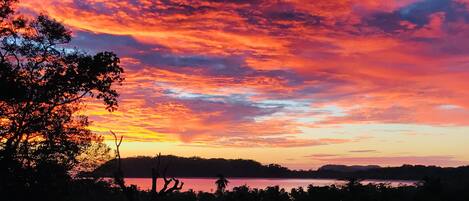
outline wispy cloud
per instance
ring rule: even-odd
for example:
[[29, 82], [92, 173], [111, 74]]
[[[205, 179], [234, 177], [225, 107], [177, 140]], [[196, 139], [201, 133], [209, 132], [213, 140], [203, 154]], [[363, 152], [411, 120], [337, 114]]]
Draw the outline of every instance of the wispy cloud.
[[348, 152], [353, 153], [375, 153], [379, 151], [375, 150], [351, 150]]
[[[464, 1], [420, 1], [414, 0], [378, 2], [374, 1], [337, 1], [321, 0], [308, 3], [301, 1], [172, 1], [117, 1], [69, 0], [65, 1], [47, 0], [21, 0], [20, 9], [25, 14], [44, 12], [58, 19], [74, 30], [74, 46], [80, 46], [90, 51], [113, 50], [119, 54], [126, 69], [126, 81], [121, 88], [121, 106], [117, 112], [110, 114], [91, 103], [86, 112], [94, 122], [92, 130], [103, 133], [110, 128], [117, 128], [132, 141], [163, 141], [202, 142], [208, 146], [244, 147], [249, 146], [298, 147], [351, 143], [359, 141], [334, 138], [314, 137], [315, 133], [304, 133], [303, 128], [350, 124], [417, 124], [437, 126], [469, 126], [469, 91], [463, 86], [469, 86], [469, 39], [469, 5]], [[437, 162], [455, 164], [450, 158], [429, 158]], [[390, 158], [382, 161], [405, 161], [406, 158]], [[367, 153], [373, 150], [351, 150], [355, 153]], [[365, 158], [353, 160], [367, 162]]]

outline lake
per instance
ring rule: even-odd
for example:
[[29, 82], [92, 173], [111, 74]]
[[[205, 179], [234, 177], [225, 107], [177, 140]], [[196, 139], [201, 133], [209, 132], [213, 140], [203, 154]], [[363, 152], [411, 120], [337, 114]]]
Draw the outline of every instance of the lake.
[[[265, 178], [228, 178], [229, 182], [227, 189], [231, 190], [234, 187], [246, 185], [252, 188], [264, 189], [268, 186], [274, 186], [276, 185], [289, 191], [293, 188], [301, 187], [305, 188], [309, 185], [312, 184], [316, 186], [325, 186], [334, 184], [337, 185], [342, 185], [346, 183], [346, 181], [330, 179], [287, 179], [281, 178], [277, 179]], [[216, 178], [179, 178], [184, 184], [182, 191], [186, 191], [190, 189], [197, 191], [213, 192], [217, 189], [215, 184]], [[143, 190], [147, 190], [151, 189], [151, 178], [126, 178], [125, 181], [127, 185], [131, 184], [136, 185], [139, 189]], [[386, 183], [392, 186], [409, 185], [415, 185], [415, 181], [385, 180], [365, 180], [361, 182], [362, 184], [375, 183]], [[158, 180], [158, 187], [160, 188], [163, 181]]]

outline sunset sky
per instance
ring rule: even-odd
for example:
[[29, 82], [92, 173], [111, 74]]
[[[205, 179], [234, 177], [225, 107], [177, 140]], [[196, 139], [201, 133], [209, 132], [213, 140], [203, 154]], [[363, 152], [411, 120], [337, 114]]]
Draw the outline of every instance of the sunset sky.
[[316, 168], [324, 164], [375, 164], [385, 166], [399, 166], [403, 164], [454, 166], [469, 164], [469, 0], [313, 0], [309, 1], [293, 0], [280, 1], [262, 0], [214, 0], [200, 1], [176, 0], [21, 0], [18, 10], [24, 15], [35, 15], [42, 12], [64, 23], [74, 34], [72, 45], [92, 53], [108, 50], [118, 53], [125, 71], [125, 82], [118, 89], [121, 94], [119, 109], [112, 113], [105, 110], [103, 104], [90, 102], [84, 112], [93, 122], [90, 130], [107, 135], [111, 130], [126, 137], [120, 152], [125, 156], [167, 154], [191, 156], [253, 159], [264, 163], [278, 163], [294, 169]]

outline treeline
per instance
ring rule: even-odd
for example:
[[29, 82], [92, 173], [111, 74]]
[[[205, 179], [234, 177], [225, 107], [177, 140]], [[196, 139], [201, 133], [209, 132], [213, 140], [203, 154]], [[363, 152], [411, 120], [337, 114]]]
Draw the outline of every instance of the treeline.
[[[219, 158], [205, 159], [197, 157], [189, 157], [189, 158], [170, 155], [161, 156], [161, 163], [162, 167], [168, 166], [167, 175], [173, 177], [214, 177], [218, 174], [222, 174], [228, 177], [252, 177], [256, 178], [289, 177], [292, 171], [285, 167], [276, 164], [264, 165], [253, 160], [233, 159], [223, 159]], [[131, 157], [122, 159], [122, 169], [126, 176], [127, 177], [142, 178], [151, 177], [151, 173], [150, 169], [156, 165], [157, 161], [156, 157]], [[111, 160], [96, 169], [93, 174], [96, 176], [105, 177], [111, 177], [116, 168], [117, 162], [116, 160]]]
[[469, 180], [469, 166], [453, 167], [421, 166], [423, 165], [404, 165], [399, 167], [390, 167], [376, 168], [365, 170], [349, 172], [342, 172], [327, 170], [313, 171], [311, 175], [324, 178], [348, 178], [371, 179], [384, 179], [407, 180], [420, 180], [425, 177], [440, 178], [446, 180], [456, 181], [459, 180]]
[[[222, 159], [218, 158], [212, 159], [207, 159], [196, 157], [181, 157], [169, 155], [161, 157], [161, 163], [168, 166], [168, 176], [181, 177], [214, 177], [218, 174], [222, 174], [228, 177], [272, 178], [325, 178], [346, 179], [350, 178], [365, 179], [387, 179], [410, 180], [420, 180], [426, 177], [431, 177], [455, 180], [469, 179], [469, 166], [465, 166], [454, 168], [446, 168], [434, 166], [406, 165], [399, 167], [359, 166], [344, 166], [328, 165], [316, 170], [291, 170], [285, 167], [275, 164], [264, 165], [258, 162], [252, 160], [234, 159]], [[126, 177], [131, 177], [142, 178], [151, 177], [150, 169], [156, 164], [156, 158], [152, 157], [131, 157], [122, 159], [122, 168], [125, 173]], [[92, 173], [94, 176], [107, 177], [111, 177], [112, 173], [116, 166], [116, 160], [111, 160], [99, 167]]]

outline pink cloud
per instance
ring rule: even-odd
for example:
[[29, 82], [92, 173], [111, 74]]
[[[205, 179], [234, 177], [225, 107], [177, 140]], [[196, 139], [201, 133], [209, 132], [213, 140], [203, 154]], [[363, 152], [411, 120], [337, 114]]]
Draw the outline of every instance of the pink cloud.
[[361, 157], [348, 157], [343, 156], [339, 157], [319, 158], [313, 158], [324, 164], [333, 164], [356, 165], [370, 165], [393, 166], [401, 166], [402, 164], [419, 165], [425, 165], [448, 166], [459, 166], [464, 165], [468, 163], [468, 161], [461, 161], [452, 156], [383, 156]]
[[[467, 1], [445, 1], [437, 6], [431, 6], [432, 1], [335, 1], [321, 0], [307, 5], [302, 1], [258, 1], [251, 3], [191, 1], [159, 2], [157, 6], [147, 1], [46, 1], [22, 0], [19, 8], [29, 14], [43, 12], [55, 17], [74, 30], [77, 44], [91, 51], [106, 49], [114, 50], [121, 56], [127, 79], [121, 89], [121, 108], [111, 115], [90, 103], [86, 112], [94, 122], [92, 130], [103, 133], [111, 128], [118, 128], [132, 141], [180, 141], [186, 143], [197, 142], [217, 146], [248, 146], [297, 147], [340, 144], [351, 142], [343, 139], [315, 138], [314, 132], [304, 134], [302, 129], [326, 125], [392, 123], [440, 126], [469, 126], [468, 58], [469, 50], [469, 28], [466, 18], [467, 12]], [[451, 163], [450, 158], [429, 157], [430, 161]], [[332, 105], [341, 112], [327, 110], [319, 112], [315, 109]], [[383, 161], [395, 162], [403, 158], [384, 158]], [[313, 136], [308, 140], [297, 136], [301, 134]], [[407, 158], [411, 161], [423, 162], [423, 158]], [[446, 108], [441, 105], [453, 105], [458, 107]], [[422, 12], [412, 11], [421, 7]], [[353, 160], [367, 162], [362, 158]]]

